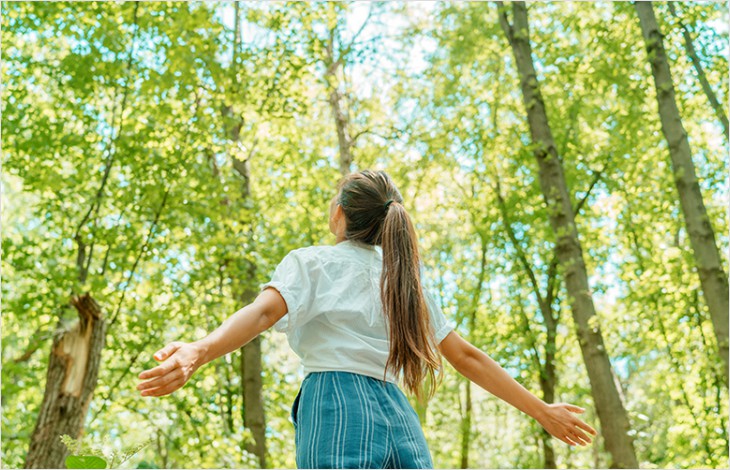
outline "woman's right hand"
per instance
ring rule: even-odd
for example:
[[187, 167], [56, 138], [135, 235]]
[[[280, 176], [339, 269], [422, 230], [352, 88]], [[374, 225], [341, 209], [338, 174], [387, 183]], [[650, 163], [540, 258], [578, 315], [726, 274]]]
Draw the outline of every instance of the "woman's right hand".
[[139, 373], [138, 379], [150, 379], [145, 382], [140, 383], [137, 387], [142, 396], [162, 396], [170, 394], [184, 385], [201, 365], [202, 351], [195, 343], [187, 343], [176, 341], [169, 344], [154, 354], [154, 359], [162, 362], [157, 366]]

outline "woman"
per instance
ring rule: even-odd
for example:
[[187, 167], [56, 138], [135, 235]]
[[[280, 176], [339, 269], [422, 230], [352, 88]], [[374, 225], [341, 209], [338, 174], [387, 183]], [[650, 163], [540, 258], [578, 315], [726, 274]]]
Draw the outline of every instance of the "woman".
[[386, 173], [366, 170], [346, 176], [338, 185], [338, 193], [331, 202], [329, 225], [338, 242], [333, 246], [314, 246], [296, 249], [285, 256], [254, 302], [238, 311], [207, 337], [192, 343], [174, 342], [155, 353], [154, 358], [163, 363], [138, 375], [146, 381], [137, 386], [143, 396], [164, 396], [183, 386], [200, 366], [241, 347], [272, 326], [285, 333], [292, 348], [302, 359], [305, 377], [292, 407], [291, 417], [295, 428], [296, 461], [298, 468], [434, 468], [417, 415], [396, 383], [400, 377], [406, 390], [419, 396], [424, 378], [431, 378], [430, 395], [434, 393], [442, 355], [466, 378], [537, 420], [548, 432], [569, 445], [586, 445], [592, 441], [584, 431], [596, 435], [596, 431], [573, 414], [584, 410], [571, 404], [547, 404], [526, 390], [487, 355], [460, 337], [422, 284], [416, 234], [399, 192]]

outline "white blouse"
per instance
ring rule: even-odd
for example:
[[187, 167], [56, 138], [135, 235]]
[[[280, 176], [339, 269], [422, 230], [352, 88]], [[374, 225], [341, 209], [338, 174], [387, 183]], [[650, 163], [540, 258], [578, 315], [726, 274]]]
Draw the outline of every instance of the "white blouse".
[[[271, 281], [260, 285], [262, 291], [268, 287], [275, 288], [285, 300], [289, 311], [273, 326], [276, 331], [284, 332], [293, 351], [301, 358], [305, 375], [317, 371], [347, 371], [371, 376], [382, 380], [389, 351], [389, 337], [381, 302], [379, 285], [382, 268], [382, 248], [350, 240], [346, 240], [335, 245], [320, 245], [295, 249], [288, 253], [276, 268]], [[437, 343], [441, 342], [456, 326], [445, 317], [440, 307], [424, 288], [424, 293]], [[396, 384], [399, 380], [389, 370], [385, 379]]]

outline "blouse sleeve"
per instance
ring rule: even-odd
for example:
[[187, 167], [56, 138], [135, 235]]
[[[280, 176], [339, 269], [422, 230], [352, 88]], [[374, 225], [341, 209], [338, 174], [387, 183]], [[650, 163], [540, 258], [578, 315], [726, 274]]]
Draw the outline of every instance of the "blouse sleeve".
[[312, 274], [301, 249], [297, 249], [288, 253], [277, 266], [270, 281], [260, 285], [260, 292], [269, 287], [276, 289], [281, 295], [287, 304], [287, 313], [274, 325], [274, 329], [280, 332], [289, 333], [309, 320], [315, 315], [312, 308], [313, 289], [315, 288]]
[[424, 296], [429, 310], [431, 323], [433, 327], [435, 339], [437, 344], [441, 343], [446, 336], [455, 328], [455, 323], [452, 321], [446, 318], [440, 306], [434, 299], [428, 290], [424, 290]]

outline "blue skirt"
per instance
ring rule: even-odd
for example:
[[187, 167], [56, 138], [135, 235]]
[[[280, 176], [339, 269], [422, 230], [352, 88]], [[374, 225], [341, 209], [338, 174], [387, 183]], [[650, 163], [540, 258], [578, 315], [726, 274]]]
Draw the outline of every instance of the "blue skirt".
[[417, 414], [406, 397], [397, 385], [364, 375], [341, 371], [312, 372], [306, 376], [294, 401], [290, 415], [295, 428], [296, 462], [298, 468], [433, 468], [432, 459]]

